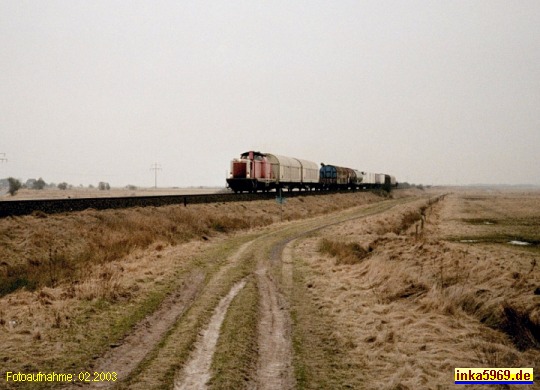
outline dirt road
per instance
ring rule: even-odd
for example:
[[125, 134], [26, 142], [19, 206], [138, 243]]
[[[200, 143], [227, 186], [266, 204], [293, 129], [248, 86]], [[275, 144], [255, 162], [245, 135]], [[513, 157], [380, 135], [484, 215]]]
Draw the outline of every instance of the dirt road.
[[[282, 223], [187, 245], [172, 246], [138, 254], [121, 265], [132, 272], [136, 271], [140, 282], [152, 280], [168, 294], [155, 295], [160, 303], [124, 336], [117, 339], [103, 355], [95, 357], [85, 369], [89, 372], [116, 372], [117, 381], [91, 383], [93, 387], [124, 389], [174, 388], [179, 389], [408, 388], [436, 388], [438, 384], [450, 384], [447, 377], [448, 365], [464, 366], [508, 364], [526, 366], [538, 358], [534, 330], [526, 328], [536, 320], [535, 283], [540, 281], [535, 262], [521, 255], [526, 249], [460, 243], [465, 233], [466, 242], [478, 242], [473, 234], [481, 234], [482, 240], [489, 239], [485, 232], [500, 230], [492, 239], [499, 246], [501, 234], [510, 235], [518, 222], [521, 237], [535, 243], [533, 221], [512, 208], [512, 200], [501, 202], [507, 212], [500, 213], [489, 198], [454, 196], [443, 199], [433, 194], [384, 200], [312, 218]], [[40, 293], [44, 304], [54, 299], [52, 293]], [[490, 273], [486, 269], [498, 270], [497, 277]]]
[[[174, 380], [176, 389], [229, 388], [291, 389], [296, 387], [296, 376], [293, 361], [294, 351], [289, 297], [293, 282], [293, 262], [288, 253], [292, 240], [310, 235], [323, 228], [377, 214], [412, 200], [388, 200], [371, 206], [364, 206], [327, 216], [289, 223], [261, 230], [247, 239], [236, 239], [228, 257], [207, 280], [207, 284], [199, 289], [193, 304], [186, 314], [180, 317], [167, 336], [161, 342], [162, 346], [147, 363], [139, 367], [129, 380], [122, 383], [119, 387], [134, 388], [151, 387]], [[253, 321], [255, 325], [243, 340], [227, 349], [228, 339], [223, 340], [224, 335], [232, 333], [230, 328], [239, 333], [234, 324], [227, 325], [226, 317], [235, 306], [236, 296], [248, 293], [243, 291], [247, 278], [251, 278], [256, 288], [254, 298], [258, 302]], [[237, 362], [232, 372], [222, 372], [213, 378], [216, 373], [215, 362], [229, 358], [228, 354], [236, 355], [239, 350]], [[255, 348], [247, 348], [250, 339]], [[231, 243], [220, 243], [223, 247]]]

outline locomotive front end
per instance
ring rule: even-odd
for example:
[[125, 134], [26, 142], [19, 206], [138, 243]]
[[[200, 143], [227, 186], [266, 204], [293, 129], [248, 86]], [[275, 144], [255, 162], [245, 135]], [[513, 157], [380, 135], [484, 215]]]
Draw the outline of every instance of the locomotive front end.
[[258, 190], [266, 188], [271, 175], [270, 170], [270, 164], [268, 163], [265, 155], [259, 152], [250, 151], [242, 154], [238, 159], [234, 158], [231, 162], [229, 177], [227, 181], [228, 186], [235, 192], [241, 192], [245, 191], [250, 192], [255, 192]]

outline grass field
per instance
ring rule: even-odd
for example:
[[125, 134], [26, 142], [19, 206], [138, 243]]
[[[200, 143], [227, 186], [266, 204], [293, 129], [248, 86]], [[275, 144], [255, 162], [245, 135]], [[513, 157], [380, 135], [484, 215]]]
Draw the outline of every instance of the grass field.
[[[510, 237], [536, 243], [540, 223], [540, 197], [536, 194], [497, 193], [476, 195], [473, 201], [468, 193], [451, 194], [425, 209], [425, 218], [408, 227], [399, 225], [411, 211], [422, 209], [421, 204], [409, 205], [410, 209], [369, 218], [361, 223], [353, 222], [332, 227], [295, 245], [297, 290], [294, 295], [295, 337], [298, 352], [299, 376], [307, 388], [451, 388], [453, 367], [534, 367], [538, 373], [540, 357], [540, 273], [538, 267], [540, 252], [538, 245], [518, 246], [510, 244]], [[471, 219], [497, 221], [493, 224], [471, 223]], [[462, 243], [462, 236], [470, 240]]]
[[[209, 388], [337, 388], [382, 389], [452, 388], [453, 367], [534, 367], [538, 375], [540, 356], [540, 194], [536, 192], [440, 190], [396, 192], [393, 199], [366, 193], [288, 199], [280, 223], [280, 206], [272, 201], [96, 211], [44, 216], [30, 216], [0, 219], [0, 359], [2, 366], [0, 388], [36, 388], [36, 385], [5, 383], [5, 371], [17, 372], [103, 370], [117, 371], [121, 377], [115, 388], [182, 388], [188, 375], [182, 370], [192, 358], [221, 301], [240, 280], [244, 283], [223, 313], [217, 343], [210, 352]], [[266, 340], [263, 336], [270, 331], [268, 320], [277, 321], [279, 338]], [[274, 343], [284, 351], [269, 355], [266, 343]], [[268, 364], [277, 364], [274, 373], [262, 370]], [[55, 384], [40, 383], [37, 388], [58, 388]], [[272, 379], [292, 375], [284, 382]], [[516, 246], [512, 241], [530, 244]]]
[[174, 195], [183, 195], [208, 194], [226, 190], [222, 187], [201, 187], [179, 188], [139, 188], [135, 187], [131, 189], [127, 188], [112, 188], [109, 190], [99, 190], [98, 188], [78, 187], [73, 187], [65, 190], [61, 190], [57, 188], [46, 188], [42, 190], [29, 189], [25, 188], [18, 190], [16, 194], [12, 196], [7, 192], [7, 189], [0, 190], [0, 201], [39, 199], [56, 199], [79, 198], [114, 197], [141, 196]]

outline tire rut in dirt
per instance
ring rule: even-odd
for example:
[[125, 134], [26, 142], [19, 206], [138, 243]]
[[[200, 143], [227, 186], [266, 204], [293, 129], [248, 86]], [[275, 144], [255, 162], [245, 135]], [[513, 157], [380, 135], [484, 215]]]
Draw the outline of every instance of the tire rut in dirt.
[[292, 363], [291, 322], [286, 300], [279, 292], [276, 284], [269, 275], [266, 268], [261, 268], [256, 272], [261, 300], [261, 316], [259, 324], [259, 360], [257, 374], [257, 389], [294, 389], [294, 377]]
[[[155, 347], [177, 320], [190, 306], [202, 289], [205, 276], [204, 272], [196, 270], [188, 275], [181, 288], [165, 299], [156, 311], [137, 324], [133, 331], [117, 345], [93, 364], [92, 371], [103, 372], [109, 372], [113, 366], [118, 376], [118, 382], [122, 381], [127, 378], [151, 350]], [[91, 386], [99, 388], [107, 388], [117, 384], [114, 382], [92, 382]]]
[[[388, 204], [373, 210], [369, 210], [358, 215], [336, 220], [328, 220], [319, 225], [308, 227], [303, 231], [292, 234], [288, 237], [275, 242], [271, 248], [266, 262], [260, 261], [256, 272], [257, 276], [260, 296], [261, 314], [259, 325], [259, 358], [257, 374], [257, 388], [267, 390], [294, 389], [296, 382], [292, 360], [293, 356], [292, 339], [292, 324], [289, 303], [280, 289], [281, 288], [286, 295], [292, 286], [292, 262], [289, 245], [295, 240], [309, 235], [327, 227], [363, 218], [386, 211], [396, 206], [396, 204]], [[272, 278], [267, 266], [279, 269], [282, 279], [281, 286]]]
[[187, 363], [184, 368], [182, 377], [177, 379], [174, 390], [188, 390], [207, 389], [206, 384], [211, 377], [210, 369], [216, 345], [219, 337], [220, 329], [228, 309], [234, 298], [238, 293], [246, 285], [246, 280], [244, 279], [232, 287], [228, 294], [221, 300], [216, 308], [208, 326], [202, 333], [200, 339], [197, 343], [194, 352]]

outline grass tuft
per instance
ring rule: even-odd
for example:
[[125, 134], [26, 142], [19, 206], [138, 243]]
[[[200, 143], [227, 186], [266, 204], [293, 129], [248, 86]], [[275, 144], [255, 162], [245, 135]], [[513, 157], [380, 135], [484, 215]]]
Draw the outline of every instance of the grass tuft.
[[345, 243], [334, 241], [324, 238], [319, 242], [319, 251], [330, 255], [336, 258], [336, 264], [340, 265], [343, 264], [357, 264], [367, 256], [370, 253], [364, 249], [360, 244], [356, 243]]

